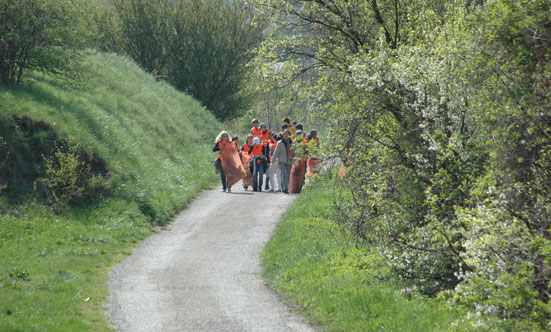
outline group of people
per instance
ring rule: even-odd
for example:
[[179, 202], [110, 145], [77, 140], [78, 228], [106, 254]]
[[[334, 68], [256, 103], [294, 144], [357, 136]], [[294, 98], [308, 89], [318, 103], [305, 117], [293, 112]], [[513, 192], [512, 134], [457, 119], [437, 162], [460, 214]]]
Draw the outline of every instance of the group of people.
[[[218, 135], [213, 151], [218, 153], [215, 165], [217, 172], [221, 174], [222, 192], [231, 192], [232, 184], [227, 180], [226, 173], [229, 171], [224, 169], [222, 158], [224, 151], [234, 151], [239, 154], [239, 159], [242, 164], [246, 174], [242, 179], [244, 189], [247, 190], [250, 185], [255, 192], [261, 192], [264, 184], [264, 190], [283, 192], [289, 195], [289, 185], [293, 163], [299, 160], [305, 160], [308, 156], [308, 146], [312, 144], [319, 145], [316, 129], [305, 134], [303, 126], [297, 122], [292, 122], [286, 117], [283, 121], [280, 131], [273, 131], [267, 128], [266, 124], [260, 122], [256, 119], [252, 120], [252, 127], [243, 145], [239, 147], [239, 137], [231, 137], [225, 130]], [[300, 186], [304, 181], [304, 174]], [[252, 175], [252, 181], [249, 180]]]

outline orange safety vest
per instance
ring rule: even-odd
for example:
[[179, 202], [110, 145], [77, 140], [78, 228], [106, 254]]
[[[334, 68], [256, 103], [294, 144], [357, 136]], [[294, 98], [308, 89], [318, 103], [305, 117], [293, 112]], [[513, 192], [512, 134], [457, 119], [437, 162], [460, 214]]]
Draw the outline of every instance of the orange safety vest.
[[241, 147], [242, 151], [244, 151], [246, 153], [248, 153], [249, 150], [252, 145], [250, 145], [246, 143], [244, 145], [243, 143], [242, 149]]
[[[264, 144], [259, 144], [258, 146], [254, 146], [253, 144], [252, 151], [252, 155], [255, 156], [259, 156], [263, 154], [264, 152]], [[263, 161], [259, 159], [258, 158], [257, 163], [261, 163]]]
[[261, 131], [261, 142], [264, 144], [269, 144], [271, 140], [270, 135], [271, 135], [271, 131], [269, 130], [267, 130], [266, 133], [262, 133]]
[[251, 127], [251, 133], [253, 136], [254, 137], [258, 137], [260, 138], [262, 134], [262, 129], [260, 128], [256, 128], [255, 130], [254, 126], [252, 129]]
[[[226, 148], [230, 146], [231, 146], [231, 142], [230, 141], [226, 141], [226, 145], [225, 143]], [[219, 143], [218, 141], [218, 145], [221, 149], [223, 146], [223, 144], [221, 140]], [[218, 154], [217, 159], [221, 159], [221, 151], [218, 151]]]

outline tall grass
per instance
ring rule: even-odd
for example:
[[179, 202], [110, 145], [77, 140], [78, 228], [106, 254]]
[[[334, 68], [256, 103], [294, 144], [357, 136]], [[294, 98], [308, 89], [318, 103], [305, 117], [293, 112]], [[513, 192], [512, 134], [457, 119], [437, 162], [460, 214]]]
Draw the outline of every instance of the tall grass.
[[179, 92], [166, 83], [155, 81], [153, 77], [142, 72], [136, 64], [115, 55], [103, 54], [87, 56], [81, 69], [82, 87], [77, 90], [69, 88], [40, 75], [33, 76], [34, 83], [21, 87], [0, 90], [0, 113], [25, 116], [51, 124], [57, 132], [77, 142], [106, 161], [108, 169], [125, 192], [139, 202], [144, 211], [160, 224], [164, 223], [201, 189], [210, 185], [213, 179], [212, 164], [213, 156], [209, 149], [214, 138], [221, 128], [220, 123], [194, 99]]
[[[177, 91], [165, 83], [156, 81], [127, 59], [112, 54], [89, 54], [80, 70], [81, 81], [79, 85], [61, 83], [37, 73], [19, 87], [0, 87], [0, 119], [11, 116], [24, 117], [43, 122], [55, 135], [37, 133], [33, 140], [19, 139], [20, 149], [29, 149], [56, 144], [52, 139], [68, 140], [92, 152], [104, 162], [112, 190], [84, 207], [70, 207], [57, 213], [33, 200], [14, 201], [6, 196], [7, 191], [0, 192], [0, 331], [110, 331], [104, 316], [104, 302], [107, 295], [106, 280], [110, 267], [130, 252], [133, 245], [153, 231], [150, 222], [165, 223], [203, 189], [211, 186], [216, 180], [212, 165], [214, 155], [211, 150], [213, 140], [221, 129], [221, 124], [195, 100]], [[14, 167], [41, 167], [19, 159], [23, 155], [8, 155]], [[1, 125], [0, 136], [6, 136], [6, 130], [20, 130]]]
[[444, 304], [438, 300], [421, 297], [410, 298], [402, 294], [403, 285], [395, 278], [382, 257], [363, 246], [359, 246], [347, 236], [333, 220], [336, 213], [333, 203], [333, 185], [327, 180], [317, 180], [305, 189], [279, 225], [274, 236], [266, 246], [263, 255], [265, 273], [271, 284], [281, 292], [287, 301], [299, 309], [309, 321], [329, 331], [454, 331], [453, 323], [461, 313], [447, 309]]

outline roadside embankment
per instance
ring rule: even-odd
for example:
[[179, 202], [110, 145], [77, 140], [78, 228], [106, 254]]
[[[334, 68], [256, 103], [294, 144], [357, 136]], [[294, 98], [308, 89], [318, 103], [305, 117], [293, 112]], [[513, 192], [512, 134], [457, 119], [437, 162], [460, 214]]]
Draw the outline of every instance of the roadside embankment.
[[141, 239], [152, 233], [151, 222], [163, 225], [204, 189], [212, 186], [216, 178], [212, 168], [211, 143], [222, 125], [195, 100], [147, 74], [130, 60], [114, 55], [97, 53], [86, 56], [76, 75], [78, 79], [68, 83], [35, 73], [18, 87], [0, 87], [0, 294], [0, 331], [111, 331], [104, 317], [104, 302], [107, 295], [106, 281], [109, 270]]

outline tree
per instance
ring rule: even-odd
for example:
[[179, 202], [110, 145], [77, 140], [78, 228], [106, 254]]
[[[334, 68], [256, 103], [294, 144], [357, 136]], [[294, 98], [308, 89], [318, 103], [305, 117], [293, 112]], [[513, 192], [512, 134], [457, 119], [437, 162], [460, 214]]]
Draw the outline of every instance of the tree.
[[188, 92], [199, 100], [220, 119], [232, 118], [244, 109], [248, 103], [247, 96], [242, 94], [244, 82], [247, 78], [248, 70], [245, 65], [252, 59], [252, 49], [261, 43], [263, 26], [255, 20], [253, 9], [242, 1], [233, 1], [221, 0], [211, 1], [187, 0], [175, 3], [173, 18], [174, 38], [170, 48], [171, 59], [169, 67], [169, 81], [182, 91]]
[[19, 83], [24, 73], [31, 70], [37, 70], [59, 75], [63, 74], [79, 53], [88, 38], [88, 34], [83, 27], [83, 14], [75, 3], [69, 0], [22, 0], [18, 1], [0, 0], [0, 84]]
[[171, 5], [169, 1], [163, 0], [115, 0], [112, 4], [116, 7], [121, 24], [123, 48], [127, 54], [145, 70], [155, 76], [163, 76], [170, 57], [168, 47], [171, 42], [170, 9]]

